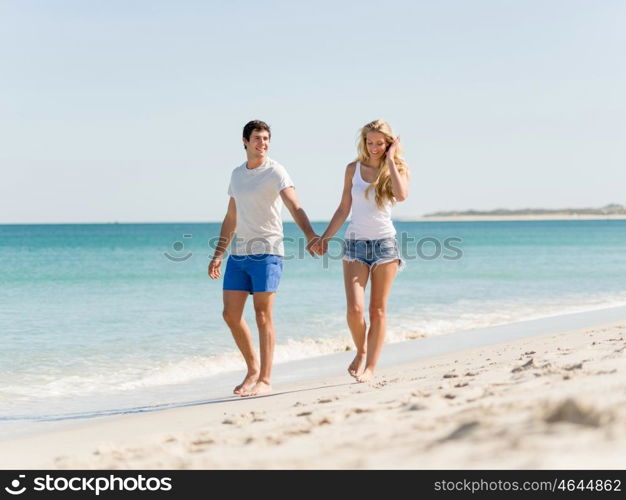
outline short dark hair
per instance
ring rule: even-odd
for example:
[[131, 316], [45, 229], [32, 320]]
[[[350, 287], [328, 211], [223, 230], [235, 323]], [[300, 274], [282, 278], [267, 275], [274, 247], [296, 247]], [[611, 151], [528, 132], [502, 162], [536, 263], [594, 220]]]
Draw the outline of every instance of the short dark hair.
[[251, 135], [253, 131], [257, 130], [261, 131], [266, 130], [269, 134], [271, 140], [271, 131], [269, 125], [262, 121], [258, 120], [252, 120], [245, 125], [243, 129], [243, 137], [249, 142]]

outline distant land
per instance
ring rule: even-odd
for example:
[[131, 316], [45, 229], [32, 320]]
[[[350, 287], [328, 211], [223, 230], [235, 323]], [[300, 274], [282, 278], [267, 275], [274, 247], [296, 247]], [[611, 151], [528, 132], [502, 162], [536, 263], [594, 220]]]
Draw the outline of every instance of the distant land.
[[[506, 209], [502, 208], [486, 211], [479, 210], [453, 211], [441, 211], [428, 213], [414, 220], [457, 220], [461, 221], [478, 220], [548, 220], [571, 219], [626, 219], [626, 206], [619, 204], [612, 203], [600, 208], [574, 208], [552, 209], [535, 208], [519, 209]], [[403, 220], [410, 220], [407, 217]]]
[[534, 209], [522, 209], [514, 210], [501, 208], [489, 211], [479, 211], [475, 210], [459, 211], [442, 211], [425, 214], [424, 217], [477, 216], [523, 216], [546, 215], [567, 215], [571, 216], [584, 215], [626, 215], [626, 207], [619, 204], [610, 204], [600, 208], [575, 208], [553, 209], [544, 209], [540, 208]]

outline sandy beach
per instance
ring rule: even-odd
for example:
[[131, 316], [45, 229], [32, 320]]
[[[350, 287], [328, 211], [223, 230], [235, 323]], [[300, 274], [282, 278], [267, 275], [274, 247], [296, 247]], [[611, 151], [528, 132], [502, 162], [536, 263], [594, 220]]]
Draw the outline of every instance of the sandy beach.
[[223, 398], [182, 408], [76, 423], [68, 428], [0, 442], [0, 468], [196, 469], [219, 468], [516, 468], [527, 469], [576, 468], [622, 469], [626, 466], [626, 321], [539, 335], [437, 355], [381, 368], [373, 383], [357, 384], [347, 375], [281, 384], [273, 395], [255, 398]]

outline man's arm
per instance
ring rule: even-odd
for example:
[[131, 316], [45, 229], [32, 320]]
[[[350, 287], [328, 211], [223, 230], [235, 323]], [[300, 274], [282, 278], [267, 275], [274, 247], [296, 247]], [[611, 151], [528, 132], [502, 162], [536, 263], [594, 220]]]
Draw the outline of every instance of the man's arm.
[[208, 274], [210, 278], [215, 279], [221, 277], [220, 268], [224, 255], [235, 233], [237, 224], [237, 216], [235, 199], [231, 196], [230, 198], [226, 214], [221, 226], [220, 235], [216, 249], [208, 268]]
[[307, 248], [312, 255], [314, 254], [310, 249], [311, 245], [317, 241], [319, 237], [314, 231], [304, 210], [300, 205], [296, 195], [294, 187], [288, 187], [279, 192], [281, 197], [296, 223], [303, 232], [308, 241]]

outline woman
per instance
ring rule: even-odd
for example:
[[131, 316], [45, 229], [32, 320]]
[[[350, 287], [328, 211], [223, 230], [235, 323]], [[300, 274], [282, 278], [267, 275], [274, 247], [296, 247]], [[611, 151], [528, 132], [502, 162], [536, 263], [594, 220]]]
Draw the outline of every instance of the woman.
[[[383, 120], [375, 120], [361, 128], [357, 160], [346, 167], [342, 199], [328, 227], [314, 249], [321, 254], [327, 250], [328, 241], [339, 230], [352, 210], [351, 221], [345, 233], [343, 264], [347, 307], [347, 320], [357, 352], [347, 371], [360, 382], [366, 382], [372, 378], [384, 342], [386, 326], [386, 305], [393, 281], [402, 263], [395, 237], [396, 232], [391, 219], [391, 208], [396, 202], [405, 200], [408, 195], [408, 167], [401, 155], [400, 138], [394, 136], [391, 127]], [[371, 278], [371, 289], [369, 309], [370, 327], [368, 332], [364, 316], [365, 287]], [[359, 373], [364, 360], [365, 366], [363, 373]]]

